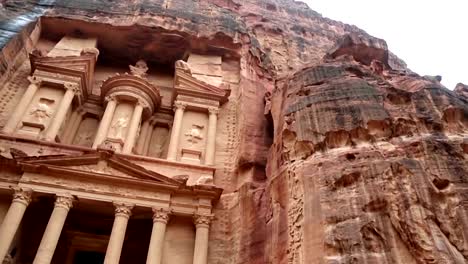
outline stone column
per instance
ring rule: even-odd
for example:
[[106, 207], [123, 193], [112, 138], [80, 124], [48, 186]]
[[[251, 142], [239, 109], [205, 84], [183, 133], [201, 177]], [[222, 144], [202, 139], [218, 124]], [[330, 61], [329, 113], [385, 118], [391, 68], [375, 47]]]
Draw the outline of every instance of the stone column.
[[175, 108], [175, 112], [172, 130], [169, 146], [168, 151], [167, 159], [170, 160], [175, 161], [177, 156], [177, 150], [178, 148], [181, 129], [183, 117], [184, 112], [187, 105], [188, 104], [176, 101], [174, 103]]
[[114, 203], [115, 209], [115, 217], [106, 253], [104, 264], [118, 264], [120, 257], [123, 244], [125, 236], [126, 229], [128, 222], [129, 218], [131, 215], [131, 210], [133, 209], [133, 205], [131, 205], [120, 203]]
[[205, 153], [205, 165], [214, 165], [215, 153], [217, 122], [217, 117], [219, 110], [218, 108], [210, 108], [208, 110], [209, 112], [209, 116], [208, 129], [206, 146]]
[[63, 86], [65, 86], [66, 91], [59, 105], [56, 113], [47, 130], [45, 134], [44, 139], [48, 141], [55, 141], [55, 138], [62, 124], [71, 105], [74, 97], [79, 91], [79, 88], [77, 84], [67, 83]]
[[107, 96], [104, 101], [107, 101], [107, 105], [103, 116], [100, 123], [92, 148], [96, 149], [106, 138], [112, 121], [117, 104], [117, 101], [115, 97], [111, 96]]
[[136, 149], [136, 153], [140, 155], [146, 155], [146, 153], [144, 151], [145, 147], [145, 143], [147, 135], [149, 131], [150, 126], [150, 122], [151, 121], [147, 120], [143, 123], [142, 127], [141, 132], [139, 136]]
[[13, 133], [18, 125], [18, 124], [23, 117], [39, 87], [40, 87], [41, 79], [33, 76], [28, 76], [28, 80], [30, 81], [30, 84], [9, 119], [3, 129], [3, 133]]
[[33, 264], [50, 264], [53, 256], [65, 222], [67, 216], [69, 211], [72, 206], [73, 201], [73, 197], [70, 195], [58, 195], [55, 202], [53, 211], [51, 215], [45, 231], [33, 262]]
[[209, 232], [209, 228], [212, 216], [204, 215], [194, 215], [194, 223], [196, 227], [195, 247], [194, 251], [193, 264], [207, 264], [208, 252]]
[[20, 188], [14, 188], [13, 200], [11, 205], [1, 225], [0, 230], [0, 261], [3, 261], [8, 251], [20, 224], [26, 209], [29, 204], [31, 200], [32, 190], [24, 190]]
[[153, 208], [153, 226], [152, 230], [150, 243], [146, 263], [149, 264], [160, 264], [162, 260], [163, 248], [164, 239], [167, 225], [169, 218], [169, 212], [167, 209], [157, 208]]
[[135, 144], [137, 132], [140, 125], [143, 111], [143, 103], [140, 101], [138, 101], [135, 106], [130, 123], [122, 152], [124, 154], [131, 154], [133, 148]]

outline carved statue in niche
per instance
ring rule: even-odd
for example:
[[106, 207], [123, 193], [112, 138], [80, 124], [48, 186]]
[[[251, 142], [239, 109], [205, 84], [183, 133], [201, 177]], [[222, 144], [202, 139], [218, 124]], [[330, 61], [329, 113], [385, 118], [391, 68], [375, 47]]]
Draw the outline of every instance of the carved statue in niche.
[[124, 130], [128, 125], [129, 120], [128, 116], [122, 116], [118, 118], [117, 119], [112, 125], [111, 128], [112, 128], [111, 132], [111, 136], [115, 138], [119, 138], [123, 139]]
[[55, 101], [44, 98], [40, 98], [40, 99], [37, 105], [29, 114], [35, 117], [36, 118], [42, 123], [44, 119], [47, 119], [51, 117], [53, 113], [52, 112], [50, 109], [52, 104], [55, 103], [53, 102]]
[[148, 69], [149, 69], [145, 61], [144, 60], [140, 60], [136, 62], [135, 66], [129, 65], [130, 70], [131, 74], [138, 77], [142, 77], [142, 78], [146, 77]]
[[178, 60], [177, 62], [176, 60], [175, 66], [176, 68], [181, 70], [186, 73], [190, 75], [192, 74], [190, 66], [188, 63], [182, 60]]
[[192, 123], [192, 128], [187, 131], [184, 135], [188, 138], [187, 141], [188, 141], [192, 144], [191, 145], [197, 144], [201, 139], [202, 141], [203, 137], [201, 131], [204, 127], [203, 125], [193, 124]]

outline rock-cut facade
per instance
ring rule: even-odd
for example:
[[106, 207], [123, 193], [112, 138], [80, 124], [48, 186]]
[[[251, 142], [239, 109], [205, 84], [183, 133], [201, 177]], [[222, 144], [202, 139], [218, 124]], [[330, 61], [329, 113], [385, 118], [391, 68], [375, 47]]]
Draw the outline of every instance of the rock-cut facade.
[[211, 0], [197, 1], [169, 0], [124, 0], [36, 1], [5, 0], [1, 1], [0, 48], [0, 259], [5, 263], [64, 264], [123, 263], [170, 264], [401, 263], [468, 263], [468, 87], [460, 83], [453, 91], [441, 85], [441, 76], [421, 76], [411, 71], [402, 60], [388, 50], [385, 41], [369, 35], [359, 28], [325, 18], [302, 3], [290, 0]]

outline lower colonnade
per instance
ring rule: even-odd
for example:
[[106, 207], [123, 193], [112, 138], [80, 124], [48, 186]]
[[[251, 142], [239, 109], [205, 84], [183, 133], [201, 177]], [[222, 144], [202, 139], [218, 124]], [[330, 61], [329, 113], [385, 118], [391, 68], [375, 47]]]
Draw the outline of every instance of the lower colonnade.
[[[55, 197], [54, 207], [47, 224], [34, 259], [33, 264], [47, 264], [51, 263], [55, 251], [66, 220], [69, 212], [78, 201], [74, 196], [67, 194], [56, 194]], [[3, 260], [6, 256], [11, 244], [18, 229], [28, 206], [32, 200], [33, 191], [29, 189], [14, 187], [13, 199], [0, 227], [0, 259]], [[105, 255], [104, 264], [118, 264], [120, 259], [121, 254], [128, 222], [132, 215], [132, 211], [136, 205], [117, 201], [113, 203], [114, 209], [114, 220]], [[162, 263], [163, 253], [163, 247], [167, 225], [172, 214], [171, 209], [168, 208], [152, 207], [153, 217], [152, 215], [153, 224], [146, 262], [148, 264], [157, 264]], [[193, 222], [195, 226], [195, 240], [193, 260], [193, 264], [207, 264], [208, 249], [209, 229], [212, 216], [195, 214], [193, 217]]]

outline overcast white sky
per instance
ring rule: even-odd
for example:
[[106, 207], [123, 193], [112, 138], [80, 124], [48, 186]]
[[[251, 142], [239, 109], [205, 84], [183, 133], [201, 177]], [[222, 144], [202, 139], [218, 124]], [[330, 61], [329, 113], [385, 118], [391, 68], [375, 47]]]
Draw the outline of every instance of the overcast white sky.
[[386, 40], [390, 50], [406, 62], [409, 68], [421, 75], [441, 75], [443, 85], [452, 90], [459, 81], [468, 85], [468, 0], [394, 0], [390, 1], [374, 0], [301, 0], [308, 4], [311, 8], [324, 16], [350, 24], [354, 24], [372, 35]]

